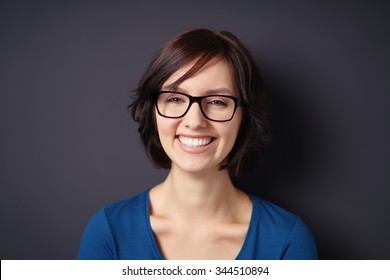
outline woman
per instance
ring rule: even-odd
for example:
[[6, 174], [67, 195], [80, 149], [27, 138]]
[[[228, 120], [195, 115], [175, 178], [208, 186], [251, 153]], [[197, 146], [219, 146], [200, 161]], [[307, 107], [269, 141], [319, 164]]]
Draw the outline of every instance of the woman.
[[249, 53], [236, 37], [228, 32], [215, 32], [205, 29], [197, 29], [177, 36], [164, 45], [155, 56], [140, 82], [135, 98], [129, 107], [133, 117], [139, 124], [139, 132], [148, 156], [156, 166], [170, 169], [165, 181], [138, 195], [104, 207], [91, 219], [85, 230], [78, 255], [78, 259], [313, 259], [317, 257], [315, 244], [309, 230], [299, 218], [271, 203], [243, 192], [234, 187], [230, 177], [237, 176], [251, 167], [256, 154], [260, 153], [265, 142], [264, 93], [262, 80]]

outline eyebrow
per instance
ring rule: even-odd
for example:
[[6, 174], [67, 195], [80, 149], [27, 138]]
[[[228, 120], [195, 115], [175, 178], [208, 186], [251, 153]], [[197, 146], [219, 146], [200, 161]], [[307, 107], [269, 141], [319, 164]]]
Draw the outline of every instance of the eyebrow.
[[[223, 94], [229, 95], [233, 95], [231, 90], [230, 90], [227, 88], [222, 87], [222, 88], [211, 89], [206, 91], [205, 94], [206, 95]], [[179, 87], [173, 87], [170, 85], [168, 85], [161, 88], [163, 89], [161, 90], [166, 91], [176, 91], [185, 93], [187, 92], [183, 89]]]
[[215, 94], [223, 94], [232, 95], [232, 94], [231, 90], [230, 90], [226, 88], [216, 88], [218, 89], [213, 89], [206, 91], [206, 94], [210, 95]]

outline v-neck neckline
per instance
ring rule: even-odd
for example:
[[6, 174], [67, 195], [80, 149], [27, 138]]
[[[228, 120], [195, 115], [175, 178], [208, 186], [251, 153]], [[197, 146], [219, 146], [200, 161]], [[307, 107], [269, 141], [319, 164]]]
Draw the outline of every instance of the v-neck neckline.
[[[150, 188], [145, 193], [145, 208], [143, 212], [145, 216], [144, 217], [146, 225], [147, 234], [155, 255], [158, 260], [165, 260], [161, 252], [157, 242], [156, 237], [153, 231], [150, 220]], [[257, 207], [256, 201], [252, 195], [248, 194], [252, 202], [252, 210], [248, 229], [243, 243], [240, 250], [234, 260], [239, 260], [245, 252], [247, 245], [250, 241], [252, 234], [255, 222], [257, 219], [256, 217], [258, 212]]]

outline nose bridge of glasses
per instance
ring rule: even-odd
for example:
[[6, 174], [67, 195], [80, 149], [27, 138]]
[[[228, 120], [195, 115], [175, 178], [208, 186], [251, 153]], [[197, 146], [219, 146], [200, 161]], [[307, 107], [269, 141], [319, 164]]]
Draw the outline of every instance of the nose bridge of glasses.
[[197, 103], [200, 109], [202, 108], [202, 101], [204, 97], [198, 96], [192, 96], [191, 99], [190, 103], [190, 107], [194, 104], [192, 103]]
[[202, 107], [202, 103], [203, 97], [195, 97], [191, 96], [190, 99], [189, 105], [187, 110], [186, 115], [190, 112], [189, 111], [193, 110], [193, 107], [194, 103], [197, 103], [198, 106], [197, 111], [198, 111], [197, 114], [201, 114], [203, 118], [206, 118], [205, 114]]

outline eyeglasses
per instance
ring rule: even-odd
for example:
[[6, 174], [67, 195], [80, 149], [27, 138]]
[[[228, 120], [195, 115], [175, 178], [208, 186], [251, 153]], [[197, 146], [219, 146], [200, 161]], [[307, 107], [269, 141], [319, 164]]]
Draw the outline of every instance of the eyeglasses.
[[242, 99], [226, 95], [211, 95], [196, 97], [180, 92], [170, 91], [159, 91], [155, 103], [159, 115], [168, 118], [181, 118], [186, 114], [194, 102], [198, 103], [199, 106], [204, 117], [209, 120], [219, 122], [225, 122], [230, 121], [233, 117], [237, 108], [237, 107], [245, 105]]

